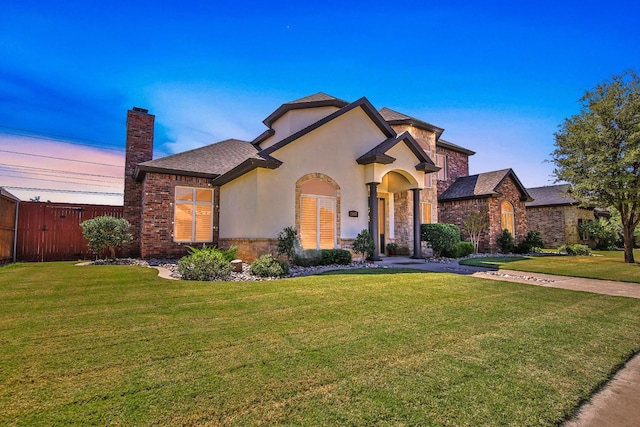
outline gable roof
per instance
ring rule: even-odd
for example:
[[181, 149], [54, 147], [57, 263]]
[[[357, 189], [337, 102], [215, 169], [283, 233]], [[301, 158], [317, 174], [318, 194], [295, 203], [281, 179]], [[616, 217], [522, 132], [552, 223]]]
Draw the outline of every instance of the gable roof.
[[401, 124], [410, 125], [434, 132], [436, 135], [436, 139], [439, 138], [444, 131], [444, 129], [415, 118], [385, 107], [383, 107], [379, 112], [384, 119], [391, 125], [399, 125]]
[[262, 122], [270, 128], [275, 121], [287, 112], [291, 110], [300, 109], [321, 107], [330, 106], [341, 108], [349, 104], [348, 102], [326, 94], [322, 92], [318, 92], [316, 94], [308, 96], [283, 104], [266, 118]]
[[469, 156], [476, 154], [476, 152], [442, 139], [438, 139], [436, 142], [436, 146], [438, 146], [447, 149], [465, 154]]
[[526, 203], [526, 207], [553, 206], [562, 206], [579, 204], [579, 201], [570, 194], [570, 184], [560, 184], [562, 185], [545, 186], [526, 189], [534, 200], [530, 202]]
[[20, 201], [20, 199], [12, 194], [3, 187], [0, 187], [0, 196], [3, 196], [7, 198], [11, 199], [15, 201]]
[[386, 153], [399, 143], [404, 142], [420, 162], [416, 165], [416, 169], [428, 172], [437, 172], [441, 168], [436, 166], [432, 160], [420, 146], [418, 142], [406, 131], [400, 135], [387, 139], [357, 159], [357, 163], [363, 165], [374, 163], [387, 164], [393, 163], [396, 159]]
[[138, 164], [133, 178], [141, 182], [147, 172], [169, 173], [190, 176], [210, 178], [215, 178], [228, 172], [247, 160], [252, 160], [257, 164], [263, 164], [267, 167], [272, 166], [277, 167], [280, 163], [276, 160], [267, 156], [263, 156], [250, 142], [233, 139], [223, 141], [188, 151]]
[[395, 132], [380, 115], [366, 97], [363, 97], [352, 103], [347, 105], [307, 127], [289, 136], [260, 152], [262, 154], [268, 155], [296, 140], [329, 122], [357, 108], [361, 108], [378, 128], [385, 135], [389, 138], [397, 136]]
[[483, 173], [459, 178], [446, 190], [441, 195], [438, 199], [440, 201], [447, 201], [465, 199], [492, 197], [496, 197], [501, 195], [497, 189], [507, 177], [512, 177], [521, 194], [520, 200], [526, 201], [532, 200], [529, 194], [511, 168], [501, 170]]

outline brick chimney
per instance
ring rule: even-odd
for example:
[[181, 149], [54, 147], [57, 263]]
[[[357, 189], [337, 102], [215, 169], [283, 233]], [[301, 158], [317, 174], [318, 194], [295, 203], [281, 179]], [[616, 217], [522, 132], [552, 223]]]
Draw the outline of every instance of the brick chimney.
[[140, 163], [152, 160], [153, 154], [154, 124], [155, 116], [148, 113], [146, 109], [136, 107], [128, 111], [126, 126], [126, 150], [124, 184], [124, 218], [131, 223], [132, 243], [128, 245], [127, 250], [129, 257], [140, 257], [140, 238], [141, 232], [142, 210], [143, 183], [134, 180], [135, 167]]

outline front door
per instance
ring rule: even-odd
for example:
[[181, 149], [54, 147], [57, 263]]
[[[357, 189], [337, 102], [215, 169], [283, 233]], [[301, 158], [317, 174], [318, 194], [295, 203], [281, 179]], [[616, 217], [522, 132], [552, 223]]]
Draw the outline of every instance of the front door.
[[379, 251], [381, 255], [385, 255], [385, 249], [386, 245], [385, 238], [386, 213], [385, 208], [385, 199], [379, 197], [378, 202], [378, 229], [380, 234], [379, 237]]

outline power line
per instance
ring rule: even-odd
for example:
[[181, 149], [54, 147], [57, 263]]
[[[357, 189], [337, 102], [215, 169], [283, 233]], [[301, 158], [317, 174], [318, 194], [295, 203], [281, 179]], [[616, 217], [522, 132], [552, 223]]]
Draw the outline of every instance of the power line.
[[[7, 126], [0, 126], [3, 129], [8, 129], [21, 132], [27, 132], [27, 134], [23, 133], [4, 131], [0, 130], [0, 133], [10, 135], [25, 136], [36, 139], [46, 140], [60, 142], [60, 141], [71, 144], [87, 146], [100, 149], [116, 151], [121, 152], [125, 152], [125, 150], [121, 148], [97, 147], [91, 144], [85, 144], [78, 142], [69, 141], [66, 139], [72, 139], [80, 141], [92, 142], [99, 144], [110, 144], [103, 141], [73, 137], [72, 136], [60, 135], [24, 129]], [[43, 135], [48, 135], [49, 137], [45, 136], [33, 135], [33, 133]], [[59, 138], [64, 138], [64, 140], [57, 139]]]
[[13, 165], [13, 164], [0, 163], [0, 168], [5, 167], [25, 169], [28, 171], [33, 170], [40, 170], [50, 172], [54, 172], [66, 174], [71, 174], [75, 175], [88, 176], [108, 178], [121, 179], [124, 177], [122, 176], [117, 176], [96, 174], [92, 174], [80, 172], [68, 171], [54, 169], [34, 167], [34, 166]]
[[40, 188], [24, 187], [8, 186], [3, 186], [4, 188], [20, 190], [33, 191], [38, 191], [60, 193], [85, 194], [92, 195], [100, 195], [119, 196], [123, 196], [123, 193], [99, 192], [88, 191], [74, 190], [48, 189]]
[[[3, 175], [1, 176], [12, 178], [27, 179], [34, 180], [38, 180], [50, 182], [63, 183], [71, 184], [88, 185], [98, 187], [102, 187], [113, 188], [119, 185], [118, 184], [104, 185], [88, 183], [69, 181], [54, 180], [50, 179], [29, 177], [12, 175]], [[87, 181], [91, 181], [104, 183], [108, 183], [108, 181], [101, 181], [86, 179], [83, 180]], [[62, 178], [62, 177], [54, 175], [49, 175], [50, 176]], [[36, 175], [42, 175], [41, 173]], [[76, 179], [81, 179], [80, 177]]]
[[85, 161], [83, 160], [78, 160], [48, 156], [35, 154], [18, 152], [14, 151], [0, 149], [0, 152], [4, 152], [9, 153], [29, 156], [45, 158], [52, 159], [67, 161], [81, 163], [97, 165], [122, 168], [125, 166], [123, 165], [117, 165], [102, 163]]

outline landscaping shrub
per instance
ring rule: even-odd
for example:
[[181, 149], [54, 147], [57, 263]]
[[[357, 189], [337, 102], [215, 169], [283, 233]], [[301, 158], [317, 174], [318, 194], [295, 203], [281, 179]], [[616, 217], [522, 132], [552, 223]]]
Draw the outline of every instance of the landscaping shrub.
[[253, 275], [263, 277], [279, 277], [289, 273], [289, 267], [287, 263], [275, 258], [271, 254], [267, 254], [261, 256], [250, 265], [250, 271]]
[[474, 243], [472, 242], [462, 241], [457, 243], [453, 250], [449, 252], [443, 252], [443, 256], [451, 258], [461, 258], [465, 257], [474, 253]]
[[535, 253], [539, 253], [544, 245], [539, 231], [529, 231], [524, 241], [515, 247], [514, 252], [520, 254]]
[[115, 252], [116, 248], [121, 248], [124, 244], [132, 241], [132, 236], [129, 232], [130, 225], [127, 220], [106, 215], [83, 221], [80, 225], [84, 236], [87, 240], [89, 249], [97, 255], [101, 254], [105, 249], [109, 249], [111, 259], [115, 258]]
[[225, 250], [220, 250], [225, 260], [229, 261], [230, 262], [236, 259], [237, 259], [237, 255], [238, 249], [236, 246], [231, 246], [229, 249]]
[[204, 247], [200, 249], [189, 247], [190, 254], [180, 259], [178, 263], [178, 271], [184, 280], [194, 280], [207, 281], [224, 279], [228, 277], [232, 269], [231, 263], [227, 258], [230, 254], [226, 251], [215, 248]]
[[434, 255], [439, 256], [445, 253], [451, 253], [455, 250], [456, 246], [460, 241], [460, 231], [458, 227], [452, 224], [437, 223], [433, 224], [421, 224], [421, 240], [429, 242], [434, 252]]
[[278, 254], [286, 256], [290, 263], [294, 258], [295, 254], [300, 251], [301, 248], [297, 234], [297, 232], [294, 227], [286, 227], [279, 233], [278, 238]]
[[295, 253], [293, 259], [293, 264], [304, 267], [316, 266], [321, 264], [322, 260], [321, 252], [317, 250], [311, 249], [302, 250]]
[[357, 236], [352, 246], [353, 249], [356, 254], [363, 254], [363, 262], [365, 257], [372, 257], [375, 249], [375, 244], [368, 230], [363, 229]]
[[326, 249], [321, 251], [321, 265], [347, 265], [351, 264], [352, 260], [352, 256], [350, 252], [346, 250], [342, 249]]
[[586, 256], [591, 255], [591, 251], [589, 247], [585, 245], [579, 244], [574, 244], [570, 245], [563, 245], [557, 250], [561, 253], [565, 253], [569, 255], [578, 256]]
[[622, 246], [622, 227], [620, 223], [616, 221], [600, 218], [597, 220], [586, 221], [578, 224], [579, 235], [584, 239], [592, 239], [595, 243], [596, 249], [605, 250], [615, 250], [617, 246]]
[[501, 234], [497, 241], [499, 247], [502, 253], [507, 254], [513, 252], [515, 248], [515, 244], [514, 239], [511, 233], [506, 229], [504, 229]]

